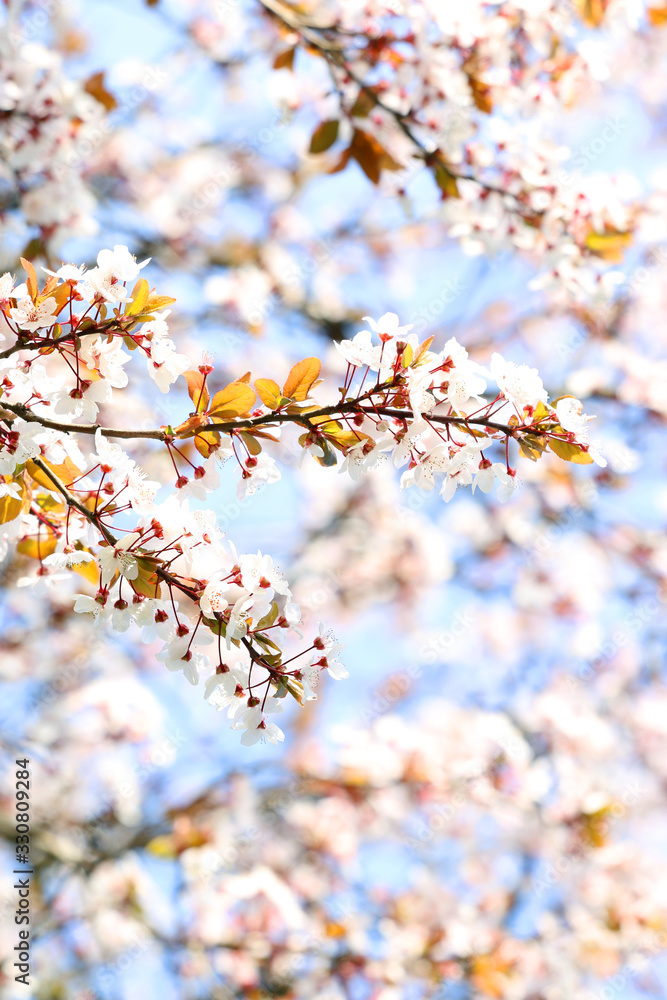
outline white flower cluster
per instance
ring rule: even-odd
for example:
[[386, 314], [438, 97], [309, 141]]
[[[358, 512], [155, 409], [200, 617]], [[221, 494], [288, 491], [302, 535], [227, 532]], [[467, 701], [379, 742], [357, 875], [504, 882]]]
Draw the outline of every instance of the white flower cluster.
[[[132, 356], [123, 349], [123, 338], [105, 336], [98, 332], [88, 335], [81, 332], [76, 366], [63, 359], [58, 367], [14, 354], [0, 361], [0, 381], [6, 402], [24, 404], [30, 399], [35, 412], [91, 422], [95, 421], [100, 405], [111, 402], [113, 388], [123, 388], [129, 383], [124, 368]], [[98, 255], [96, 267], [86, 271], [83, 266], [64, 265], [55, 272], [46, 270], [56, 285], [67, 284], [72, 288], [77, 299], [90, 304], [107, 303], [111, 305], [131, 302], [130, 289], [148, 260], [138, 263], [125, 246], [116, 245], [113, 250], [102, 250]], [[10, 274], [0, 277], [0, 306], [12, 299], [17, 302], [0, 321], [0, 334], [10, 346], [15, 345], [18, 331], [47, 333], [59, 321], [64, 325], [66, 320], [58, 316], [58, 300], [53, 294], [36, 303], [24, 284], [15, 287]], [[191, 366], [189, 358], [177, 352], [170, 337], [166, 320], [170, 310], [165, 310], [144, 326], [138, 341], [139, 352], [146, 358], [148, 375], [165, 394], [181, 373]]]
[[[398, 316], [389, 312], [377, 321], [365, 316], [373, 331], [363, 330], [335, 346], [350, 366], [377, 373], [377, 392], [399, 390], [398, 399], [409, 412], [392, 411], [393, 421], [384, 417], [384, 409], [375, 407], [379, 420], [369, 410], [361, 427], [365, 436], [349, 450], [342, 469], [355, 478], [375, 467], [388, 452], [397, 468], [409, 464], [400, 481], [403, 488], [416, 485], [425, 490], [433, 490], [436, 477], [442, 477], [441, 496], [449, 502], [459, 486], [469, 486], [488, 494], [498, 482], [497, 498], [504, 503], [516, 489], [516, 478], [508, 463], [491, 462], [483, 453], [493, 445], [493, 429], [518, 423], [527, 428], [541, 405], [544, 416], [551, 415], [566, 437], [582, 447], [602, 467], [607, 462], [591, 444], [587, 428], [588, 420], [579, 401], [568, 397], [558, 401], [555, 408], [547, 407], [548, 396], [537, 371], [523, 364], [510, 363], [494, 352], [488, 369], [470, 359], [466, 350], [452, 337], [440, 352], [429, 351], [429, 342], [421, 346], [410, 325], [400, 326]], [[488, 399], [487, 381], [494, 381], [497, 387]], [[372, 332], [378, 335], [378, 344], [373, 341]], [[489, 423], [478, 418], [483, 414]]]
[[0, 177], [14, 194], [17, 203], [8, 206], [19, 210], [18, 222], [38, 227], [48, 249], [55, 250], [69, 237], [92, 235], [99, 229], [94, 216], [96, 201], [82, 176], [86, 158], [107, 131], [103, 106], [79, 83], [64, 76], [61, 56], [54, 50], [24, 36], [21, 26], [19, 4], [11, 4], [0, 40], [0, 109], [3, 113], [3, 128], [0, 134]]
[[[226, 709], [234, 729], [245, 729], [241, 741], [248, 746], [260, 740], [275, 743], [285, 736], [266, 716], [282, 711], [282, 700], [296, 680], [301, 684], [304, 698], [314, 698], [320, 671], [326, 668], [336, 680], [348, 676], [338, 658], [341, 646], [321, 628], [311, 655], [300, 669], [284, 674], [286, 684], [270, 696], [270, 673], [256, 652], [251, 651], [246, 639], [258, 629], [292, 629], [300, 638], [301, 613], [282, 574], [268, 555], [237, 554], [231, 543], [224, 543], [212, 511], [190, 510], [188, 501], [173, 497], [162, 504], [146, 504], [147, 511], [134, 530], [115, 543], [103, 547], [98, 557], [101, 570], [101, 591], [94, 597], [79, 594], [74, 605], [77, 612], [93, 614], [98, 624], [107, 623], [116, 631], [124, 632], [133, 624], [142, 628], [144, 641], [162, 640], [163, 645], [156, 657], [171, 671], [181, 671], [193, 686], [206, 677], [204, 696], [219, 710]], [[142, 569], [151, 565], [151, 557], [170, 549], [180, 552], [171, 568], [191, 580], [208, 580], [197, 605], [194, 600], [175, 601], [173, 596], [145, 597], [129, 588], [125, 581], [137, 581]], [[102, 441], [98, 461], [110, 461], [109, 446]]]

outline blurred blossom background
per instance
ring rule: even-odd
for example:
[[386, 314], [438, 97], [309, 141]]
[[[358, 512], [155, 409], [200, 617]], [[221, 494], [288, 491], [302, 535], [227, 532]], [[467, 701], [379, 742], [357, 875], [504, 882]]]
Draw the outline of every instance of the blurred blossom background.
[[[322, 683], [318, 700], [286, 716], [284, 745], [243, 747], [197, 689], [163, 667], [133, 632], [112, 636], [71, 611], [76, 584], [36, 582], [20, 555], [2, 564], [0, 621], [2, 752], [2, 996], [54, 1000], [297, 998], [380, 1000], [495, 998], [546, 1000], [663, 996], [667, 981], [667, 694], [664, 686], [667, 592], [665, 421], [667, 417], [667, 8], [634, 0], [470, 0], [305, 0], [298, 8], [277, 0], [5, 1], [0, 46], [0, 271], [18, 272], [21, 254], [41, 263], [94, 262], [99, 248], [122, 244], [143, 261], [150, 283], [178, 299], [169, 321], [179, 350], [212, 356], [221, 385], [249, 370], [281, 379], [302, 356], [322, 357], [325, 398], [335, 400], [346, 369], [333, 344], [390, 310], [438, 349], [453, 336], [483, 365], [494, 353], [538, 369], [551, 398], [573, 392], [596, 417], [592, 438], [607, 456], [607, 468], [517, 458], [521, 487], [509, 501], [460, 489], [448, 505], [435, 492], [403, 491], [389, 462], [357, 480], [320, 466], [286, 437], [273, 451], [282, 478], [241, 500], [230, 468], [210, 504], [239, 551], [268, 551], [279, 562], [310, 625], [324, 621], [344, 644], [349, 680]], [[31, 988], [14, 981], [14, 760], [30, 757], [33, 861]], [[186, 386], [164, 397], [135, 382], [122, 399], [138, 428], [182, 420]], [[314, 130], [335, 119], [341, 125], [328, 150], [310, 152]], [[360, 129], [379, 145], [341, 163]], [[159, 480], [165, 459], [147, 446], [141, 462]], [[439, 148], [452, 172], [430, 169], [432, 150]]]

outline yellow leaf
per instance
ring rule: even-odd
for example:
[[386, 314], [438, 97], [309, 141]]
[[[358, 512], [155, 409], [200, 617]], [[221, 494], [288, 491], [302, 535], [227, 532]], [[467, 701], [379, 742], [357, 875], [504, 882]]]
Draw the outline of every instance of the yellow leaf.
[[162, 309], [176, 302], [176, 299], [170, 296], [158, 295], [151, 293], [148, 298], [145, 304], [145, 309], [146, 313], [151, 313]]
[[205, 412], [208, 407], [210, 398], [208, 390], [205, 384], [205, 377], [200, 371], [188, 371], [183, 374], [188, 386], [188, 393], [195, 406], [198, 413]]
[[262, 402], [273, 411], [280, 405], [280, 401], [283, 397], [279, 386], [274, 380], [260, 378], [255, 381], [255, 388]]
[[604, 233], [589, 232], [585, 240], [585, 245], [594, 254], [611, 263], [620, 263], [623, 259], [623, 252], [632, 242], [632, 234], [628, 232], [622, 232], [611, 230]]
[[475, 989], [484, 994], [499, 1000], [506, 995], [508, 983], [508, 975], [511, 971], [510, 963], [496, 955], [477, 955], [472, 958], [471, 965], [470, 979]]
[[163, 835], [153, 838], [146, 846], [147, 851], [153, 855], [160, 858], [171, 859], [177, 857], [177, 852], [174, 845], [174, 840], [172, 836], [168, 835]]
[[563, 460], [571, 462], [575, 464], [592, 464], [593, 460], [587, 451], [585, 451], [578, 445], [558, 439], [550, 438], [548, 444], [550, 449]]
[[159, 594], [160, 586], [158, 577], [155, 571], [155, 562], [143, 557], [137, 557], [137, 562], [139, 570], [137, 577], [132, 580], [128, 581], [135, 592], [147, 598], [158, 598]]
[[37, 300], [38, 288], [35, 269], [32, 263], [21, 256], [21, 263], [28, 275], [28, 278], [26, 283], [28, 292], [33, 301]]
[[199, 431], [194, 438], [194, 443], [196, 448], [203, 457], [207, 459], [219, 448], [221, 439], [218, 431]]
[[321, 368], [321, 363], [318, 358], [310, 357], [299, 362], [291, 369], [283, 388], [283, 394], [295, 401], [299, 402], [304, 401], [307, 397], [311, 386], [319, 376]]
[[16, 519], [29, 503], [29, 495], [22, 475], [18, 477], [3, 476], [4, 482], [9, 483], [18, 483], [22, 497], [17, 498], [7, 495], [0, 498], [0, 525]]
[[210, 416], [222, 419], [242, 415], [248, 412], [255, 403], [256, 395], [253, 389], [243, 382], [235, 381], [230, 384], [215, 394], [212, 400], [208, 411]]
[[523, 456], [533, 461], [537, 461], [539, 457], [544, 451], [546, 447], [546, 437], [532, 434], [528, 434], [519, 440], [519, 447]]
[[60, 514], [65, 513], [66, 507], [59, 498], [51, 494], [40, 494], [33, 498], [34, 501], [40, 509], [46, 512], [52, 512]]
[[79, 375], [82, 380], [93, 382], [101, 380], [101, 375], [97, 369], [92, 369], [80, 362], [79, 365]]
[[325, 936], [332, 938], [340, 938], [345, 936], [346, 930], [344, 926], [336, 922], [330, 922], [325, 923]]
[[413, 360], [414, 354], [412, 346], [409, 343], [405, 348], [402, 355], [401, 360], [401, 366], [405, 368], [409, 367]]
[[132, 301], [125, 306], [125, 315], [137, 315], [143, 312], [149, 299], [150, 288], [148, 282], [145, 278], [139, 278], [134, 287], [131, 294]]
[[[49, 462], [42, 458], [42, 462], [51, 470], [64, 486], [70, 486], [74, 480], [79, 478], [82, 473], [67, 455], [64, 462], [58, 465]], [[33, 460], [29, 460], [26, 466], [26, 470], [32, 479], [45, 488], [52, 491], [57, 491], [57, 487], [49, 477]]]
[[602, 24], [607, 6], [608, 0], [574, 0], [575, 6], [587, 27], [598, 27]]
[[[310, 405], [301, 405], [298, 403], [292, 403], [284, 397], [281, 397], [283, 403], [289, 403], [286, 408], [286, 412], [289, 414], [306, 414], [318, 410], [319, 408], [318, 404]], [[311, 418], [316, 422], [317, 422], [317, 418]], [[326, 416], [320, 419], [328, 419]]]
[[58, 542], [52, 533], [47, 531], [34, 536], [29, 536], [22, 539], [17, 545], [18, 552], [31, 558], [41, 560], [55, 551]]
[[370, 439], [368, 435], [357, 431], [347, 430], [341, 430], [335, 433], [326, 435], [330, 438], [332, 445], [345, 454], [348, 449], [365, 441]]
[[434, 336], [430, 336], [430, 337], [420, 344], [416, 354], [415, 360], [419, 361], [419, 360], [429, 349], [434, 340]]
[[[531, 418], [531, 422], [540, 422], [545, 418], [551, 416], [551, 412], [542, 401], [538, 401]], [[552, 401], [552, 405], [558, 402], [558, 399]], [[562, 399], [566, 397], [558, 397]]]
[[653, 26], [664, 26], [667, 22], [667, 6], [662, 7], [651, 7], [647, 8], [647, 13], [649, 20]]
[[88, 561], [71, 565], [72, 570], [85, 579], [94, 587], [99, 587], [99, 570], [96, 562], [92, 561]]

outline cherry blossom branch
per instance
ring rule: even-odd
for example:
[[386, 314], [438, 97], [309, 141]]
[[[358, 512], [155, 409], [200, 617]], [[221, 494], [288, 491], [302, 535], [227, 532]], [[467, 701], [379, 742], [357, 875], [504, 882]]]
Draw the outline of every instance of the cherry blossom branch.
[[343, 46], [335, 45], [318, 33], [326, 31], [338, 32], [336, 25], [326, 26], [309, 25], [299, 19], [291, 9], [278, 0], [258, 0], [264, 7], [287, 26], [300, 34], [308, 44], [317, 49], [330, 66], [333, 65], [344, 73], [375, 106], [393, 118], [399, 128], [419, 152], [427, 167], [438, 165], [442, 167], [456, 180], [466, 180], [476, 183], [485, 191], [511, 198], [518, 206], [518, 213], [522, 218], [534, 219], [544, 213], [538, 210], [525, 211], [526, 207], [520, 196], [472, 175], [457, 172], [445, 158], [438, 147], [430, 151], [413, 131], [411, 124], [416, 124], [410, 112], [406, 113], [387, 105], [379, 96], [376, 90], [358, 77], [345, 58]]
[[[402, 419], [413, 419], [412, 411], [380, 406], [363, 407], [357, 400], [349, 400], [313, 410], [303, 414], [293, 414], [277, 411], [250, 418], [216, 422], [205, 425], [202, 430], [232, 433], [236, 430], [249, 430], [266, 424], [297, 423], [312, 429], [312, 420], [319, 417], [361, 413], [375, 414]], [[46, 428], [68, 433], [78, 433], [93, 435], [99, 430], [104, 437], [123, 439], [141, 439], [167, 441], [171, 437], [166, 429], [135, 430], [110, 428], [95, 424], [75, 424], [52, 420], [35, 413], [23, 404], [13, 404], [2, 401], [0, 406], [28, 422], [37, 422]], [[480, 417], [469, 418], [464, 415], [430, 415], [429, 420], [442, 424], [472, 424], [490, 428], [511, 436], [521, 429]]]
[[75, 497], [71, 493], [52, 469], [39, 457], [35, 457], [33, 461], [54, 485], [55, 489], [62, 495], [68, 507], [76, 509], [83, 516], [98, 529], [105, 539], [111, 545], [115, 545], [118, 540], [101, 521], [98, 516]]
[[[24, 350], [51, 354], [49, 371], [35, 359], [5, 363], [0, 388], [0, 524], [17, 522], [9, 531], [23, 553], [39, 562], [38, 577], [67, 568], [83, 574], [98, 592], [76, 596], [75, 609], [124, 632], [132, 623], [158, 634], [165, 644], [157, 655], [169, 670], [180, 670], [193, 686], [206, 677], [205, 698], [234, 718], [233, 727], [246, 729], [241, 742], [280, 741], [284, 733], [267, 717], [281, 710], [281, 699], [288, 693], [300, 703], [315, 697], [322, 669], [338, 680], [348, 676], [339, 658], [340, 643], [321, 625], [304, 650], [285, 659], [276, 630], [293, 629], [300, 635], [301, 613], [279, 568], [267, 554], [239, 554], [225, 545], [213, 511], [190, 511], [187, 497], [202, 498], [220, 485], [215, 465], [234, 454], [239, 466], [239, 498], [281, 477], [274, 458], [262, 448], [266, 439], [278, 441], [269, 431], [289, 423], [305, 429], [297, 444], [324, 466], [337, 465], [337, 451], [353, 480], [392, 454], [404, 487], [434, 488], [437, 475], [445, 503], [463, 486], [487, 493], [496, 487], [499, 503], [511, 497], [518, 483], [509, 459], [509, 439], [518, 439], [521, 452], [534, 462], [548, 448], [567, 461], [604, 464], [591, 445], [581, 403], [567, 396], [551, 404], [537, 371], [493, 355], [489, 371], [476, 363], [453, 337], [437, 353], [390, 312], [335, 347], [348, 366], [338, 401], [322, 406], [310, 394], [320, 383], [321, 362], [312, 356], [294, 363], [281, 387], [273, 378], [245, 375], [216, 390], [208, 384], [215, 367], [206, 359], [195, 369], [170, 338], [165, 316], [154, 315], [175, 300], [152, 291], [126, 246], [99, 252], [98, 266], [83, 274], [75, 265], [63, 265], [40, 291], [33, 264], [25, 260], [27, 296], [13, 296], [13, 278], [4, 275], [2, 311]], [[126, 385], [124, 341], [129, 335], [162, 393], [183, 377], [192, 406], [181, 423], [142, 430], [52, 419], [32, 407], [93, 421], [116, 387]], [[108, 438], [156, 440], [166, 447], [175, 475], [176, 503], [154, 501], [161, 482], [152, 482], [130, 456]], [[79, 433], [96, 438], [90, 471], [76, 467], [76, 449], [66, 449], [41, 427], [71, 437]], [[489, 443], [504, 439], [504, 462], [486, 457]], [[102, 307], [90, 316], [101, 297], [118, 304], [110, 321]], [[69, 334], [63, 338], [57, 317], [69, 303]], [[201, 651], [217, 639], [217, 664]], [[50, 503], [39, 487], [60, 495], [65, 505]], [[195, 465], [185, 448], [189, 443], [203, 458]], [[84, 303], [82, 316], [71, 308], [74, 301]], [[98, 547], [90, 539], [89, 524], [96, 530]], [[488, 378], [498, 385], [489, 395]]]
[[[37, 422], [46, 428], [68, 433], [79, 433], [93, 435], [99, 430], [102, 435], [106, 437], [124, 439], [152, 439], [164, 441], [168, 436], [167, 432], [161, 429], [139, 430], [118, 429], [102, 427], [98, 424], [78, 424], [52, 420], [35, 413], [24, 404], [10, 403], [0, 400], [0, 408], [10, 411], [27, 422]], [[8, 419], [5, 415], [2, 419]]]

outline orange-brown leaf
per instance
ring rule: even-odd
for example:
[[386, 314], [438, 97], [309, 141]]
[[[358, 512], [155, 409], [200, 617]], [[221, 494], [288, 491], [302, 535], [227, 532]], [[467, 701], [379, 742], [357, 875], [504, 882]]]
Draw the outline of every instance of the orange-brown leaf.
[[198, 413], [204, 412], [208, 409], [210, 398], [208, 390], [205, 384], [205, 377], [200, 371], [188, 371], [183, 374], [188, 386], [188, 393], [195, 406]]
[[35, 269], [32, 263], [21, 256], [21, 263], [28, 275], [27, 282], [26, 281], [28, 293], [34, 302], [37, 297], [38, 291], [37, 279]]
[[283, 395], [299, 403], [307, 398], [310, 388], [319, 376], [321, 368], [321, 363], [318, 358], [310, 357], [299, 362], [291, 369], [283, 388]]
[[296, 48], [294, 45], [280, 52], [275, 58], [273, 64], [273, 68], [276, 69], [286, 68], [292, 71], [293, 67]]
[[84, 85], [84, 90], [96, 99], [100, 103], [104, 106], [107, 111], [112, 111], [118, 106], [115, 98], [106, 88], [104, 81], [104, 72], [99, 72], [90, 76], [86, 81]]
[[207, 418], [202, 414], [195, 414], [173, 429], [179, 438], [185, 438], [193, 436], [199, 428], [206, 424]]
[[208, 411], [210, 416], [221, 419], [243, 415], [249, 411], [254, 404], [256, 397], [254, 390], [244, 382], [234, 381], [214, 395]]
[[379, 184], [381, 169], [396, 170], [402, 169], [401, 165], [395, 161], [379, 142], [367, 132], [355, 128], [349, 154], [355, 159], [371, 182], [375, 184]]

